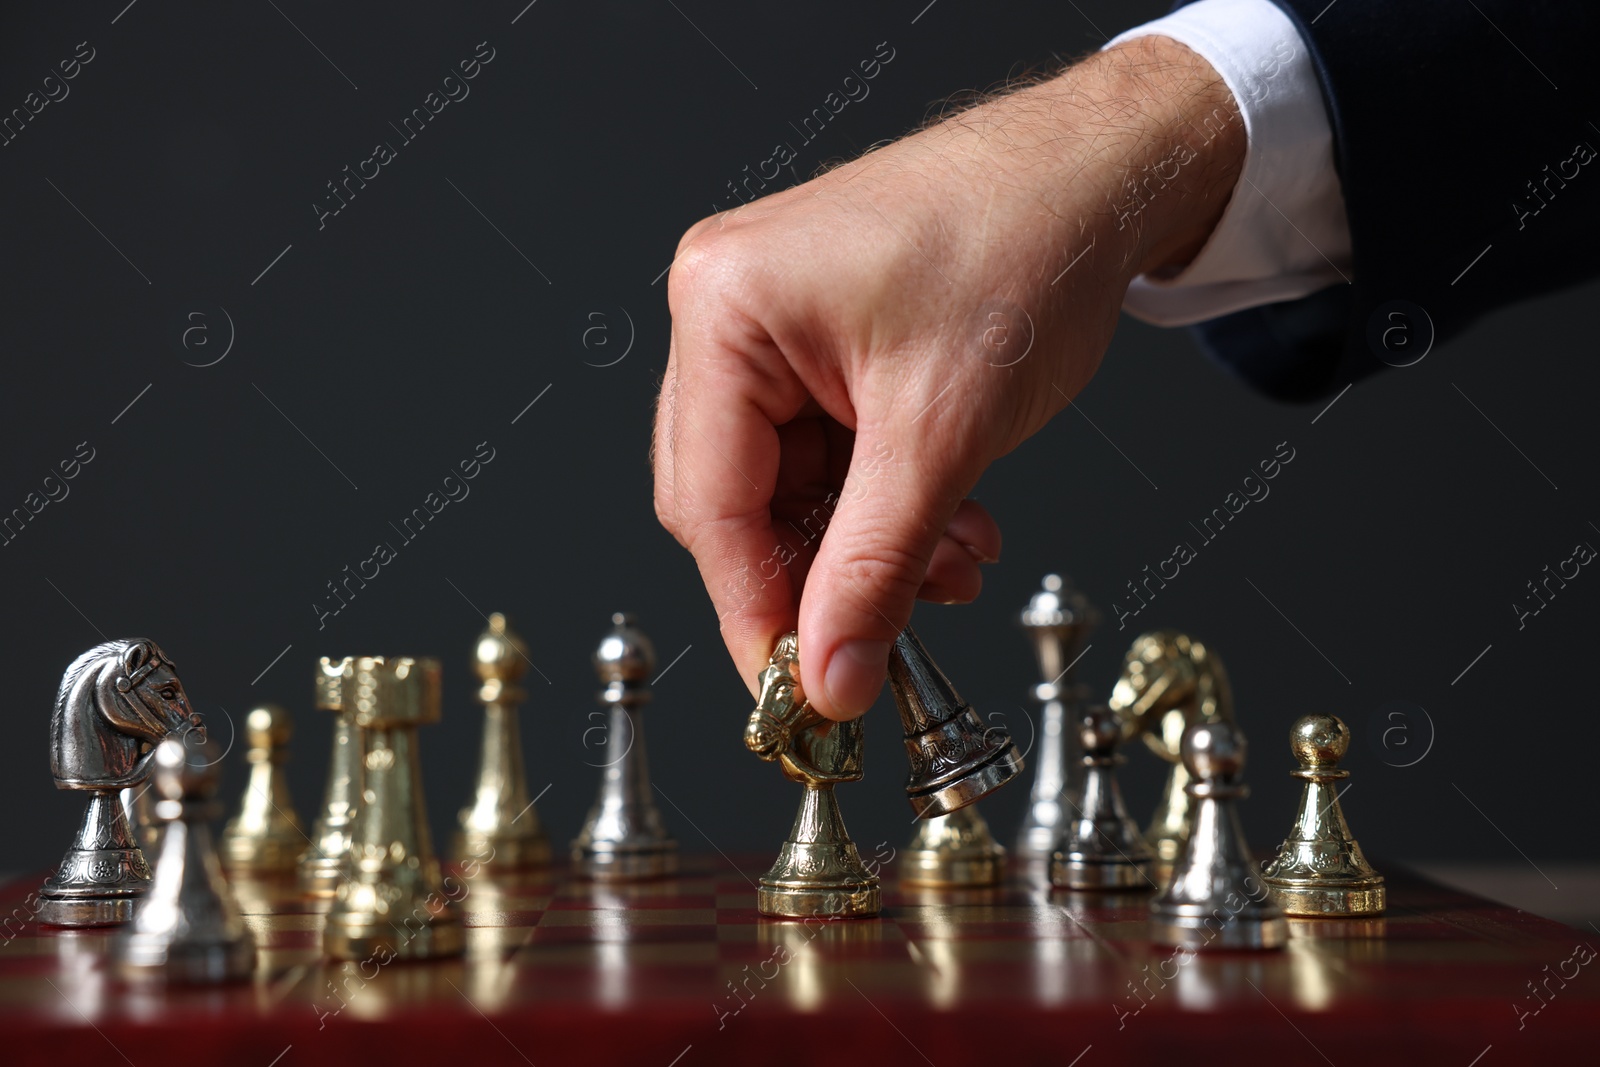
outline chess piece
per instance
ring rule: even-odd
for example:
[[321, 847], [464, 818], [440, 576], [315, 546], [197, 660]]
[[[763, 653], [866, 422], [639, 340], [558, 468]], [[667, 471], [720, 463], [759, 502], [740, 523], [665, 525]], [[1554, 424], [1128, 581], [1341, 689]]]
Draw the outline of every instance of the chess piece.
[[1176, 630], [1142, 634], [1132, 643], [1108, 705], [1123, 721], [1124, 738], [1141, 734], [1151, 751], [1172, 765], [1154, 815], [1144, 834], [1156, 855], [1158, 874], [1165, 875], [1181, 853], [1190, 826], [1188, 776], [1180, 755], [1181, 740], [1189, 725], [1233, 721], [1231, 689], [1222, 662], [1209, 647]]
[[360, 737], [343, 705], [343, 673], [351, 658], [335, 659], [322, 656], [318, 662], [315, 678], [314, 708], [333, 713], [332, 742], [323, 800], [309, 843], [298, 859], [298, 872], [301, 887], [314, 898], [331, 898], [344, 873], [361, 790]]
[[518, 706], [528, 694], [517, 684], [525, 673], [528, 660], [525, 644], [508, 628], [505, 615], [496, 612], [488, 617], [488, 628], [478, 639], [473, 664], [482, 683], [476, 697], [484, 707], [485, 719], [473, 802], [460, 812], [451, 858], [463, 863], [474, 859], [487, 870], [496, 871], [535, 868], [549, 864], [550, 843], [527, 793]]
[[230, 872], [264, 875], [292, 873], [308, 839], [294, 810], [283, 767], [286, 762], [293, 725], [286, 710], [275, 705], [265, 705], [251, 710], [246, 718], [249, 775], [238, 814], [225, 825], [221, 841], [222, 863]]
[[120, 789], [141, 787], [149, 775], [156, 743], [202, 726], [200, 716], [193, 711], [172, 663], [155, 643], [147, 639], [127, 639], [99, 644], [76, 659], [64, 673], [50, 720], [52, 774], [57, 788], [87, 791], [90, 797], [74, 841], [58, 868], [41, 887], [37, 920], [44, 925], [91, 926], [124, 923], [132, 917], [135, 901], [149, 890], [150, 868], [135, 839], [119, 796]]
[[243, 979], [253, 972], [257, 948], [232, 896], [211, 837], [210, 823], [222, 813], [217, 798], [221, 752], [199, 730], [182, 739], [168, 738], [154, 749], [153, 785], [160, 797], [155, 810], [165, 824], [151, 891], [140, 902], [130, 925], [118, 936], [114, 951], [120, 971], [127, 977], [160, 979], [172, 983], [209, 983]]
[[907, 797], [918, 817], [949, 814], [973, 802], [1016, 777], [1023, 769], [1023, 760], [1007, 731], [999, 725], [986, 726], [972, 707], [964, 702], [908, 626], [894, 642], [889, 661], [889, 680], [900, 715], [910, 770], [906, 786]]
[[1149, 875], [1155, 856], [1124, 805], [1114, 769], [1126, 760], [1115, 750], [1122, 737], [1122, 721], [1105, 706], [1086, 708], [1080, 715], [1076, 732], [1084, 775], [1077, 815], [1070, 823], [1052, 862], [1051, 879], [1053, 886], [1078, 890], [1141, 889], [1155, 886]]
[[1245, 842], [1235, 802], [1249, 794], [1240, 780], [1246, 757], [1246, 740], [1236, 726], [1227, 722], [1199, 723], [1185, 729], [1179, 751], [1190, 778], [1185, 788], [1191, 801], [1191, 828], [1169, 884], [1150, 906], [1150, 939], [1156, 946], [1195, 949], [1276, 949], [1285, 946], [1288, 936], [1287, 921], [1257, 873]]
[[600, 880], [634, 880], [665, 876], [677, 871], [678, 845], [665, 831], [663, 820], [653, 800], [640, 713], [652, 696], [648, 682], [656, 663], [651, 640], [635, 627], [632, 614], [614, 613], [612, 630], [601, 642], [593, 661], [604, 688], [598, 698], [606, 708], [606, 757], [599, 794], [578, 837], [571, 844], [573, 864], [578, 874]]
[[440, 667], [433, 659], [358, 657], [344, 664], [341, 703], [359, 732], [363, 789], [361, 805], [351, 832], [347, 879], [338, 884], [324, 930], [323, 951], [336, 960], [415, 959], [459, 955], [464, 943], [460, 913], [444, 889], [428, 826], [420, 767], [417, 729], [440, 718]]
[[945, 816], [930, 816], [917, 820], [917, 828], [903, 856], [900, 871], [900, 882], [904, 885], [943, 889], [993, 885], [1001, 881], [1005, 867], [1005, 849], [994, 838], [989, 826], [976, 805], [971, 804]]
[[154, 814], [155, 798], [148, 778], [144, 783], [120, 790], [119, 798], [138, 846], [147, 858], [158, 851], [162, 822]]
[[748, 720], [744, 736], [746, 747], [764, 760], [778, 762], [786, 777], [804, 786], [799, 812], [775, 863], [759, 880], [757, 906], [760, 914], [777, 918], [848, 918], [877, 916], [881, 908], [879, 879], [867, 870], [846, 830], [834, 794], [834, 785], [862, 778], [863, 733], [860, 719], [839, 723], [823, 719], [809, 704], [802, 687], [797, 634], [791, 632], [779, 640], [766, 668], [759, 675], [759, 699]]
[[1021, 623], [1032, 639], [1043, 679], [1032, 691], [1041, 708], [1032, 759], [1035, 775], [1027, 811], [1018, 835], [1016, 850], [1022, 858], [1048, 859], [1057, 848], [1067, 828], [1072, 808], [1079, 805], [1083, 772], [1082, 753], [1074, 726], [1083, 697], [1073, 680], [1073, 668], [1088, 635], [1100, 619], [1085, 597], [1059, 575], [1049, 574], [1021, 614]]
[[1343, 722], [1333, 715], [1308, 715], [1296, 721], [1291, 730], [1290, 748], [1301, 767], [1289, 773], [1304, 781], [1295, 823], [1276, 855], [1262, 865], [1263, 878], [1274, 900], [1287, 915], [1314, 917], [1368, 917], [1380, 914], [1387, 908], [1384, 878], [1370, 865], [1352, 836], [1340, 806], [1337, 784], [1350, 774], [1336, 766], [1348, 749], [1351, 734]]

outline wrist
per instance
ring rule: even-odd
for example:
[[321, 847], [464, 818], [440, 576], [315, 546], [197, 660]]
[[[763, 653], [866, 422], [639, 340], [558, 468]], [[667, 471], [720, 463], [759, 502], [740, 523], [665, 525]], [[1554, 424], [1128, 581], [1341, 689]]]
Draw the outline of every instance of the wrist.
[[[1148, 34], [1104, 49], [1049, 81], [991, 101], [924, 133], [944, 160], [948, 153], [988, 179], [971, 187], [1022, 190], [1041, 208], [1028, 223], [1026, 242], [1052, 256], [1044, 281], [1058, 275], [1065, 250], [1095, 245], [1094, 261], [1102, 280], [1119, 294], [1135, 276], [1179, 269], [1198, 254], [1223, 214], [1243, 169], [1248, 142], [1240, 110], [1221, 74], [1196, 52], [1169, 37]], [[984, 197], [973, 209], [988, 215], [993, 203]]]
[[1099, 90], [1127, 102], [1137, 143], [1122, 157], [1107, 156], [1115, 171], [1113, 191], [1107, 197], [1106, 223], [1122, 246], [1132, 276], [1173, 272], [1188, 264], [1203, 247], [1226, 209], [1243, 170], [1248, 140], [1239, 108], [1221, 75], [1206, 60], [1181, 43], [1157, 34], [1122, 42], [1082, 65], [1083, 76], [1099, 83]]
[[1220, 219], [1242, 172], [1248, 142], [1241, 113], [1222, 76], [1201, 56], [1171, 38], [1147, 34], [1095, 54], [1049, 82], [998, 102], [1009, 109], [1007, 147], [1029, 142], [1021, 168], [1040, 193], [1055, 223], [1053, 239], [1083, 245], [1086, 234], [1097, 243], [1096, 261], [1116, 272], [1121, 286], [1140, 274], [1175, 271], [1197, 255]]

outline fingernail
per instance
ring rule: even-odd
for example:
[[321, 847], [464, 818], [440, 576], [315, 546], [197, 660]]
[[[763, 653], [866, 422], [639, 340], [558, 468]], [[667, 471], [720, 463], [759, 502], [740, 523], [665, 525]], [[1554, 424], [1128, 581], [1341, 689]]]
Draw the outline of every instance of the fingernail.
[[968, 544], [961, 544], [965, 550], [977, 563], [984, 564], [997, 562], [997, 559], [989, 556], [976, 546]]
[[953, 605], [966, 602], [957, 597], [953, 593], [941, 586], [933, 583], [925, 582], [918, 592], [918, 599], [928, 602], [945, 605]]
[[868, 640], [851, 640], [840, 646], [835, 652], [826, 669], [824, 683], [827, 694], [836, 711], [848, 715], [858, 715], [866, 711], [876, 699], [885, 681], [890, 647], [888, 642]]

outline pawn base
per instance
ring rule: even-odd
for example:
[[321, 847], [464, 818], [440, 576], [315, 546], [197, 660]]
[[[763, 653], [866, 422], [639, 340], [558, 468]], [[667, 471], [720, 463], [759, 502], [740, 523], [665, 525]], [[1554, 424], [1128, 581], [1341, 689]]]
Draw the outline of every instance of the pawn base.
[[859, 881], [800, 886], [777, 884], [762, 878], [757, 894], [757, 906], [759, 914], [774, 918], [804, 919], [814, 917], [839, 918], [871, 918], [881, 912], [881, 893], [877, 879]]
[[1386, 910], [1386, 890], [1383, 881], [1338, 885], [1326, 885], [1286, 882], [1263, 878], [1273, 901], [1287, 915], [1298, 917], [1325, 918], [1369, 917], [1381, 914]]
[[935, 888], [973, 888], [997, 884], [1004, 878], [1006, 850], [994, 838], [991, 830], [977, 806], [968, 806], [949, 816], [920, 820], [900, 867], [901, 885]]
[[678, 869], [678, 853], [675, 843], [636, 849], [597, 849], [587, 846], [574, 846], [572, 853], [574, 873], [581, 877], [604, 882], [644, 881], [674, 875]]
[[187, 945], [164, 943], [134, 935], [118, 946], [118, 972], [124, 978], [133, 981], [189, 985], [212, 984], [246, 979], [254, 972], [257, 951], [251, 936], [233, 942]]
[[994, 885], [1002, 880], [1005, 866], [1005, 850], [996, 845], [991, 849], [956, 852], [936, 850], [919, 850], [907, 854], [900, 871], [900, 881], [903, 885], [933, 888], [960, 888]]
[[1054, 887], [1076, 890], [1103, 890], [1154, 889], [1155, 883], [1152, 874], [1152, 861], [1147, 858], [1125, 860], [1119, 857], [1110, 860], [1079, 854], [1056, 852], [1051, 863], [1050, 880]]
[[299, 885], [308, 896], [319, 899], [326, 899], [334, 896], [338, 886], [347, 874], [343, 858], [319, 857], [309, 860], [302, 860], [299, 865], [297, 875]]
[[224, 839], [220, 851], [220, 860], [225, 871], [262, 876], [293, 873], [296, 869], [299, 857], [305, 848], [303, 838], [289, 839], [269, 839], [235, 837]]
[[418, 960], [459, 956], [464, 950], [464, 933], [459, 915], [452, 910], [436, 913], [418, 927], [410, 916], [399, 925], [349, 922], [331, 916], [324, 931], [323, 950], [326, 955], [335, 960], [361, 961]]
[[1013, 847], [1015, 856], [1024, 861], [1041, 861], [1048, 865], [1052, 856], [1064, 834], [1064, 827], [1060, 825], [1050, 825], [1038, 820], [1030, 814], [1030, 818], [1019, 834]]
[[1288, 923], [1281, 914], [1239, 914], [1220, 922], [1214, 912], [1197, 913], [1165, 909], [1151, 908], [1149, 934], [1151, 943], [1164, 947], [1198, 950], [1273, 950], [1283, 948], [1288, 942]]
[[457, 832], [452, 843], [451, 858], [454, 863], [461, 865], [476, 863], [484, 869], [502, 871], [535, 869], [549, 866], [551, 858], [551, 847], [548, 837], [543, 834], [518, 836], [469, 832]]

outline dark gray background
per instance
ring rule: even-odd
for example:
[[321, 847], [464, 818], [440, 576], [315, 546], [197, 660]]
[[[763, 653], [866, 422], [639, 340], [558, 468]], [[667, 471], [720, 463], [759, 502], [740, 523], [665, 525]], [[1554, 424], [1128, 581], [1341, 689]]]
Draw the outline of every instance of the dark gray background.
[[[592, 652], [614, 609], [637, 610], [665, 665], [647, 731], [666, 818], [687, 849], [773, 850], [789, 825], [797, 791], [739, 744], [749, 700], [726, 655], [692, 562], [654, 522], [646, 448], [668, 325], [661, 274], [684, 227], [729, 202], [723, 184], [757, 162], [884, 40], [897, 57], [797, 161], [798, 175], [910, 128], [944, 98], [1089, 49], [1164, 6], [1156, 2], [739, 5], [698, 0], [539, 0], [423, 6], [113, 2], [6, 11], [0, 110], [13, 108], [86, 39], [97, 56], [0, 156], [5, 287], [0, 513], [18, 506], [84, 440], [97, 457], [0, 555], [10, 699], [0, 809], [10, 814], [6, 867], [46, 867], [65, 848], [82, 803], [50, 788], [45, 728], [61, 669], [104, 635], [154, 636], [178, 662], [191, 695], [224, 737], [254, 703], [277, 700], [299, 715], [292, 790], [308, 821], [320, 796], [328, 723], [309, 711], [310, 667], [317, 654], [438, 654], [447, 665], [447, 720], [424, 733], [427, 789], [438, 834], [468, 795], [480, 725], [467, 660], [485, 611], [511, 612], [537, 666], [524, 719], [530, 783], [556, 841], [573, 836], [597, 785]], [[1284, 732], [1310, 709], [1340, 713], [1357, 733], [1346, 812], [1370, 854], [1395, 859], [1468, 858], [1511, 863], [1592, 857], [1592, 837], [1568, 830], [1592, 776], [1593, 582], [1583, 574], [1520, 632], [1511, 605], [1543, 567], [1600, 538], [1589, 433], [1595, 372], [1590, 287], [1499, 313], [1415, 366], [1357, 386], [1326, 411], [1262, 400], [1203, 357], [1186, 334], [1126, 322], [1081, 403], [991, 471], [977, 494], [1003, 525], [1007, 548], [976, 605], [918, 608], [918, 629], [965, 696], [1031, 741], [1024, 695], [1038, 678], [1015, 616], [1047, 570], [1068, 571], [1104, 610], [1284, 440], [1294, 462], [1126, 629], [1102, 627], [1080, 669], [1103, 695], [1138, 629], [1187, 628], [1221, 651], [1254, 745], [1246, 828], [1266, 848], [1288, 828], [1294, 793]], [[493, 464], [323, 630], [312, 607], [328, 581], [360, 560], [482, 440], [497, 450]], [[494, 62], [320, 232], [311, 204], [483, 40]], [[902, 845], [910, 831], [896, 721], [886, 698], [870, 715], [869, 778], [841, 796], [858, 843]], [[1125, 771], [1131, 806], [1147, 814], [1161, 770], [1141, 749]], [[1027, 791], [1018, 784], [984, 804], [997, 833], [1010, 840]], [[1396, 195], [1450, 196], [1448, 168], [1396, 178]], [[243, 751], [233, 751], [226, 787], [231, 801], [242, 783]], [[1518, 60], [1486, 35], [1485, 68]]]

